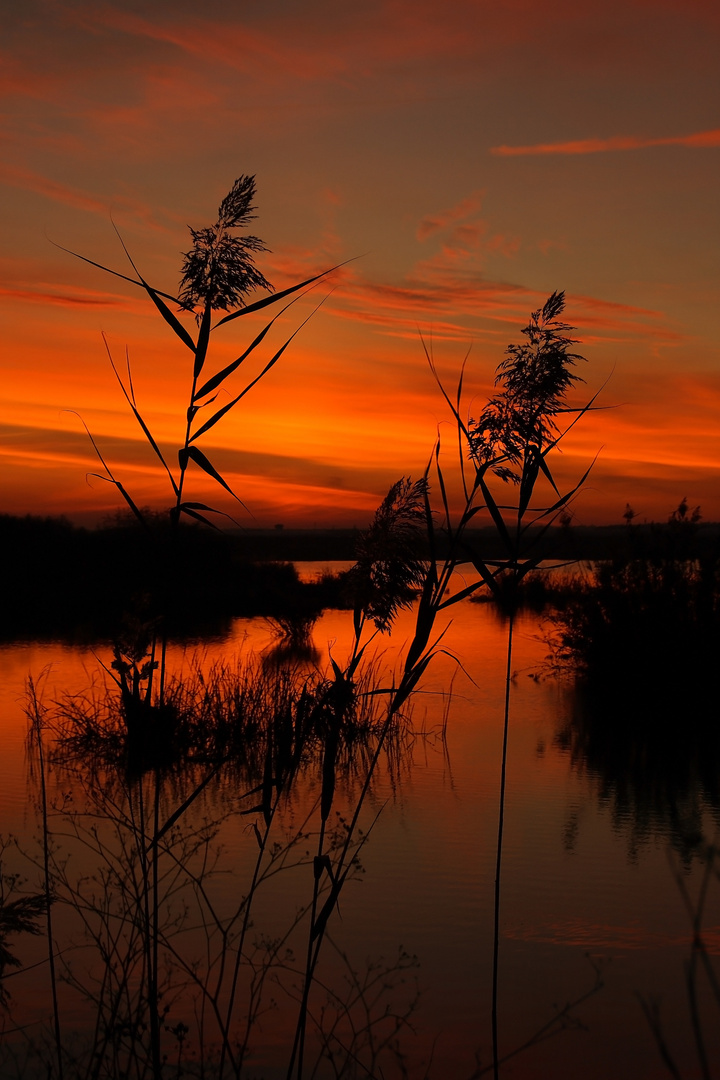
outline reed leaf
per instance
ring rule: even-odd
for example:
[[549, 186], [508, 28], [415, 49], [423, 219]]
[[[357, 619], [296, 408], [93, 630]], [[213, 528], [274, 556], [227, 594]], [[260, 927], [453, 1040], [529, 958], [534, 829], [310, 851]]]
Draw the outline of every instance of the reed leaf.
[[539, 461], [540, 455], [533, 446], [527, 448], [521, 476], [518, 504], [518, 520], [522, 519], [530, 503], [540, 470]]
[[483, 497], [490, 513], [499, 535], [503, 542], [510, 556], [514, 557], [514, 547], [500, 509], [494, 499], [484, 478], [480, 474], [479, 483]]
[[[145, 290], [164, 320], [168, 324], [179, 339], [192, 351], [196, 352], [196, 346], [191, 336], [162, 298], [168, 294], [161, 294], [147, 283], [131, 256], [127, 247], [119, 231], [113, 221], [113, 226], [127, 258], [138, 277], [140, 284]], [[182, 306], [179, 300], [174, 301]]]
[[141, 278], [141, 284], [145, 290], [164, 320], [171, 328], [179, 339], [186, 345], [189, 350], [195, 353], [196, 349], [196, 345], [189, 333], [176, 316], [170, 309], [162, 298], [166, 294], [162, 294], [153, 288]]
[[[440, 462], [440, 448], [441, 450], [440, 438], [437, 439], [434, 452], [436, 464], [436, 472], [442, 500], [446, 526], [449, 535], [452, 537], [452, 522], [448, 498], [443, 474]], [[428, 531], [432, 532], [432, 528]]]
[[123, 381], [118, 372], [111, 353], [105, 334], [102, 335], [108, 357], [113, 371], [124, 395], [149, 444], [162, 464], [167, 474], [176, 497], [179, 493], [179, 489], [170, 469], [155, 439], [137, 407], [130, 374], [129, 359], [126, 355], [130, 384], [130, 393], [126, 388]]
[[140, 524], [147, 529], [147, 523], [142, 513], [120, 481], [111, 476], [104, 476], [100, 474], [91, 472], [86, 475], [94, 477], [114, 485]]
[[421, 333], [420, 338], [430, 369], [443, 397], [451, 411], [454, 418], [459, 429], [469, 441], [470, 435], [466, 426], [461, 417], [458, 409], [449, 396], [438, 374], [432, 354], [428, 348], [426, 343]]
[[591, 463], [579, 481], [574, 487], [551, 506], [542, 512], [540, 518], [556, 512], [566, 505], [571, 498], [576, 494], [586, 481], [596, 461], [599, 454], [596, 454]]
[[314, 283], [326, 277], [335, 270], [352, 260], [348, 260], [338, 264], [293, 286], [245, 306], [221, 318], [212, 328], [214, 330], [226, 323], [257, 311], [277, 302], [309, 285]]
[[273, 325], [300, 297], [297, 297], [278, 312], [272, 319], [259, 333], [244, 352], [235, 360], [209, 379], [194, 395], [193, 400], [197, 401], [216, 388], [231, 374], [238, 368], [263, 340]]
[[397, 712], [411, 695], [433, 658], [445, 650], [436, 650], [434, 647], [418, 660], [410, 670], [406, 669], [404, 676], [392, 700], [392, 713]]
[[148, 845], [145, 853], [149, 855], [152, 849], [186, 812], [225, 764], [226, 759], [222, 759], [213, 767], [202, 781], [195, 787], [191, 793], [168, 818]]
[[[121, 273], [88, 258], [51, 240], [50, 243], [57, 248], [103, 271], [142, 288], [148, 288], [147, 284], [142, 280], [135, 279]], [[159, 290], [153, 290], [156, 295], [169, 300], [179, 305], [180, 303], [178, 298]]]
[[326, 737], [322, 767], [321, 808], [321, 821], [326, 822], [329, 816], [335, 792], [336, 774], [336, 766], [339, 738], [337, 718], [333, 717]]
[[192, 443], [209, 430], [233, 408], [268, 372], [275, 365], [294, 338], [323, 304], [327, 298], [326, 296], [297, 328], [268, 362], [259, 374], [233, 399], [221, 408], [190, 437], [189, 442]]
[[212, 309], [209, 298], [206, 302], [201, 321], [198, 336], [193, 374], [194, 379], [198, 378], [206, 360], [210, 334]]
[[187, 448], [181, 448], [178, 452], [178, 456], [180, 467], [183, 472], [187, 467], [188, 459], [192, 460], [204, 471], [219, 483], [224, 488], [247, 510], [244, 504], [234, 492], [218, 471], [214, 467], [206, 456], [198, 447], [191, 446]]
[[537, 456], [537, 463], [540, 469], [558, 496], [561, 494], [555, 482], [546, 460], [546, 453], [539, 453]]
[[229, 514], [216, 508], [200, 502], [184, 502], [177, 508], [182, 511], [190, 510], [211, 512], [226, 517], [232, 521], [236, 520]]
[[404, 667], [405, 674], [410, 672], [418, 661], [426, 647], [433, 629], [437, 609], [434, 600], [434, 587], [429, 577], [419, 603], [414, 636], [407, 652]]
[[484, 580], [475, 582], [438, 604], [438, 611], [442, 610], [455, 604], [471, 596], [481, 588], [489, 583]]
[[179, 513], [183, 513], [187, 516], [208, 526], [215, 531], [221, 531], [217, 525], [204, 515], [194, 510], [187, 504], [181, 504], [177, 509]]

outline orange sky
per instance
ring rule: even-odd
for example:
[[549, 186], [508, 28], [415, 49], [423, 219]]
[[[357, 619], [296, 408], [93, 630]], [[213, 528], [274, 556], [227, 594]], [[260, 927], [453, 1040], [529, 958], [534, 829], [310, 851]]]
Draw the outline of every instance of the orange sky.
[[[569, 484], [601, 453], [574, 511], [579, 522], [618, 522], [628, 500], [641, 518], [663, 519], [684, 495], [709, 518], [720, 519], [720, 371], [717, 328], [719, 102], [717, 68], [720, 9], [711, 2], [555, 2], [459, 0], [450, 7], [420, 0], [228, 2], [212, 0], [201, 10], [186, 0], [72, 3], [32, 0], [5, 16], [2, 58], [0, 301], [3, 313], [0, 511], [67, 514], [94, 521], [119, 506], [113, 487], [86, 476], [97, 468], [79, 413], [123, 483], [140, 503], [169, 505], [169, 492], [127, 409], [106, 358], [101, 331], [120, 361], [129, 348], [139, 404], [163, 447], [178, 445], [189, 384], [188, 355], [136, 289], [64, 254], [50, 240], [126, 272], [112, 223], [116, 223], [147, 279], [174, 293], [188, 229], [213, 222], [218, 202], [241, 172], [257, 174], [257, 232], [272, 250], [259, 264], [278, 289], [336, 262], [355, 258], [332, 280], [333, 291], [270, 374], [202, 444], [254, 516], [236, 514], [244, 525], [362, 524], [397, 477], [422, 472], [438, 430], [450, 441], [446, 413], [425, 361], [419, 335], [431, 340], [440, 371], [451, 385], [469, 346], [467, 407], [478, 412], [504, 348], [553, 289], [566, 289], [568, 320], [578, 327], [588, 395], [607, 381], [600, 403], [617, 407], [595, 413], [579, 425], [556, 468]], [[261, 322], [247, 319], [217, 331], [213, 365], [236, 357]], [[273, 340], [279, 345], [329, 290], [323, 287], [289, 311]], [[232, 509], [194, 473], [190, 496]]]

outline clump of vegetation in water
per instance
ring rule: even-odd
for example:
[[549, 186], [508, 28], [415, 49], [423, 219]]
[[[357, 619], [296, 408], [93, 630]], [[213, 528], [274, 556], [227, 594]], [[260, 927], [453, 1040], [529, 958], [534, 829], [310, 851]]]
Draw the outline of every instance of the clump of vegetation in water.
[[[677, 716], [668, 706], [710, 704], [717, 700], [718, 680], [717, 654], [720, 647], [720, 564], [716, 545], [697, 547], [698, 508], [691, 512], [684, 498], [665, 524], [642, 529], [629, 522], [624, 550], [618, 557], [598, 563], [592, 573], [569, 594], [561, 611], [553, 619], [552, 647], [554, 663], [579, 675], [591, 696], [604, 704], [611, 699], [636, 706], [639, 701], [664, 706], [660, 709], [636, 708], [622, 710], [628, 723], [677, 726]], [[708, 714], [695, 711], [696, 722], [703, 723]]]

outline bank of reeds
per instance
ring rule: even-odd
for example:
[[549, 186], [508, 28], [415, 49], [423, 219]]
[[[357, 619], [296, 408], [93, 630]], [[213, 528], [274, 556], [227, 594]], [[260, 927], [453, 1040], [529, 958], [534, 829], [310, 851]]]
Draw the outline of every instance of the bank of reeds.
[[617, 557], [597, 563], [590, 574], [575, 585], [552, 620], [552, 659], [558, 668], [576, 674], [589, 695], [602, 710], [611, 702], [622, 703], [605, 722], [621, 721], [631, 730], [647, 724], [659, 735], [664, 729], [682, 739], [677, 710], [685, 712], [684, 727], [714, 723], [714, 707], [718, 690], [717, 654], [720, 647], [720, 550], [713, 544], [696, 557], [696, 517], [690, 516], [684, 499], [665, 524], [636, 532], [630, 524], [624, 549]]
[[[169, 1046], [177, 1044], [176, 1076], [184, 1069], [189, 1020], [176, 1012], [178, 971], [184, 987], [192, 987], [201, 1046], [200, 1075], [245, 1076], [248, 1050], [272, 978], [286, 968], [294, 982], [297, 1015], [288, 1055], [286, 1080], [303, 1080], [313, 1074], [311, 1039], [323, 1007], [318, 965], [344, 890], [357, 871], [358, 857], [368, 837], [367, 804], [381, 760], [404, 738], [408, 706], [435, 657], [446, 650], [446, 615], [453, 605], [486, 589], [503, 602], [509, 614], [496, 867], [492, 1026], [494, 1074], [500, 1063], [497, 1010], [500, 930], [500, 888], [508, 749], [513, 626], [520, 587], [548, 555], [541, 542], [586, 478], [562, 493], [554, 480], [551, 453], [593, 402], [573, 411], [565, 399], [577, 380], [571, 327], [561, 321], [565, 295], [555, 292], [522, 330], [526, 341], [509, 347], [497, 370], [497, 391], [476, 419], [462, 415], [463, 375], [452, 398], [437, 379], [456, 426], [461, 497], [456, 507], [447, 493], [445, 448], [437, 443], [423, 478], [394, 483], [359, 543], [357, 562], [347, 581], [355, 637], [346, 659], [331, 657], [328, 673], [318, 676], [277, 663], [254, 664], [238, 677], [226, 667], [175, 676], [167, 667], [167, 616], [184, 575], [202, 581], [203, 567], [178, 561], [148, 610], [129, 612], [127, 633], [117, 635], [108, 672], [115, 692], [65, 700], [55, 712], [35, 700], [36, 725], [56, 738], [56, 761], [86, 775], [85, 790], [97, 817], [109, 822], [109, 839], [81, 813], [72, 815], [73, 840], [94, 852], [101, 868], [89, 885], [72, 879], [57, 859], [51, 872], [103, 961], [106, 974], [88, 995], [97, 1007], [97, 1037], [81, 1068], [88, 1075], [168, 1076]], [[264, 250], [258, 238], [236, 235], [252, 217], [253, 179], [241, 176], [220, 206], [215, 226], [193, 232], [177, 298], [149, 286], [130, 259], [134, 276], [117, 275], [142, 288], [192, 360], [188, 406], [176, 467], [157, 443], [138, 405], [128, 362], [123, 373], [107, 350], [122, 393], [169, 482], [168, 552], [177, 544], [182, 518], [212, 526], [216, 509], [186, 497], [191, 468], [201, 470], [239, 503], [239, 499], [198, 444], [281, 358], [296, 330], [237, 394], [212, 412], [219, 391], [266, 339], [276, 315], [236, 360], [208, 377], [206, 370], [212, 333], [227, 323], [311, 287], [323, 274], [248, 305], [244, 299], [254, 287], [270, 285], [254, 267], [252, 253]], [[196, 823], [195, 812], [218, 786], [223, 772], [222, 798], [250, 827], [258, 849], [242, 896], [229, 916], [218, 915], [211, 892], [212, 845], [221, 818]], [[307, 872], [309, 890], [286, 933], [260, 944], [250, 936], [257, 897], [269, 879], [290, 867]], [[399, 610], [415, 605], [414, 631], [394, 674], [380, 677], [370, 661], [381, 635], [390, 631]], [[190, 961], [177, 946], [187, 916], [171, 902], [185, 888], [193, 894], [206, 949], [203, 962]], [[280, 820], [301, 771], [318, 795], [299, 828], [283, 837]], [[166, 558], [149, 521], [92, 440], [103, 471], [95, 475], [114, 486], [155, 546], [154, 567]], [[487, 560], [474, 545], [470, 529], [484, 513], [495, 527], [502, 556]], [[275, 614], [285, 637], [307, 638], [308, 611]], [[356, 1050], [376, 1043], [347, 1043], [337, 1075], [361, 1075]], [[337, 1060], [335, 1020], [320, 1038], [320, 1052]], [[468, 585], [451, 595], [447, 589], [458, 566], [468, 572]], [[78, 1072], [80, 1059], [59, 1045], [58, 1060]], [[296, 961], [286, 954], [297, 929], [304, 939]], [[193, 334], [170, 305], [196, 315]], [[46, 866], [51, 849], [49, 832], [44, 843]], [[372, 985], [354, 979], [355, 990]], [[375, 1028], [369, 1017], [360, 1032]]]
[[[398, 711], [390, 728], [372, 665], [339, 693], [337, 681], [307, 670], [270, 668], [257, 659], [234, 671], [224, 664], [167, 680], [165, 706], [173, 711], [175, 745], [160, 757], [158, 745], [143, 746], [141, 761], [128, 738], [122, 696], [107, 690], [46, 704], [31, 686], [32, 740], [30, 746], [38, 780], [44, 826], [38, 870], [51, 885], [46, 896], [63, 916], [63, 946], [49, 933], [53, 996], [64, 983], [94, 1017], [94, 1035], [77, 1041], [57, 1034], [55, 1067], [67, 1075], [93, 1077], [246, 1076], [246, 1058], [258, 1035], [258, 1023], [282, 985], [288, 1003], [302, 995], [303, 970], [292, 953], [311, 901], [301, 902], [278, 937], [255, 929], [257, 902], [278, 877], [318, 865], [310, 850], [317, 837], [316, 808], [322, 808], [319, 836], [324, 861], [344, 860], [344, 880], [356, 877], [367, 831], [350, 825], [341, 809], [374, 770], [382, 745], [392, 771], [409, 734]], [[347, 963], [350, 995], [318, 985], [319, 1003], [303, 1010], [304, 1024], [312, 1027], [312, 1055], [339, 1057], [343, 1046], [354, 1063], [399, 1055], [398, 1028], [416, 996], [400, 1006], [389, 994], [409, 965], [404, 953], [394, 962], [375, 961], [364, 974]], [[222, 904], [217, 894], [222, 841], [234, 819], [256, 848], [242, 857], [248, 880], [238, 880], [235, 901]], [[313, 902], [327, 904], [333, 888], [330, 877], [318, 883]], [[54, 771], [55, 803], [46, 796], [48, 767]], [[72, 786], [72, 803], [56, 796]]]

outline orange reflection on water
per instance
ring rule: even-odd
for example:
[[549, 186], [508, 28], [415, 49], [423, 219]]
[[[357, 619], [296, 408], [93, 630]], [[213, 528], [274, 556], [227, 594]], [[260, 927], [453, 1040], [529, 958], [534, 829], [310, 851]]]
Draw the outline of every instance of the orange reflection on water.
[[[593, 780], [571, 768], [568, 756], [554, 741], [558, 723], [568, 709], [568, 693], [540, 670], [548, 649], [536, 618], [521, 617], [515, 629], [501, 914], [500, 1025], [502, 1046], [510, 1051], [553, 1015], [553, 1003], [579, 997], [593, 980], [585, 953], [604, 963], [605, 988], [582, 1006], [582, 1043], [566, 1033], [519, 1058], [516, 1075], [575, 1079], [579, 1061], [587, 1078], [629, 1080], [654, 1075], [654, 1058], [641, 1013], [627, 1005], [632, 993], [663, 993], [670, 1011], [684, 1008], [682, 965], [691, 938], [688, 918], [667, 863], [664, 838], [659, 832], [630, 860], [628, 840], [597, 796]], [[361, 856], [365, 873], [347, 886], [330, 934], [340, 952], [328, 947], [319, 972], [324, 982], [344, 981], [341, 952], [360, 970], [368, 957], [394, 957], [400, 945], [420, 959], [417, 974], [423, 992], [414, 1021], [417, 1034], [405, 1042], [411, 1077], [421, 1076], [434, 1046], [441, 1076], [470, 1076], [476, 1053], [488, 1061], [493, 894], [507, 628], [488, 605], [463, 603], [451, 611], [443, 646], [413, 702], [414, 737], [406, 742], [398, 768], [382, 761], [360, 820], [361, 829], [373, 828]], [[94, 653], [53, 644], [6, 647], [0, 653], [3, 677], [3, 818], [31, 849], [38, 829], [26, 779], [22, 680], [51, 664], [44, 691], [51, 698], [101, 678]], [[189, 673], [197, 655], [203, 668], [273, 648], [273, 632], [265, 620], [236, 620], [229, 638], [195, 647], [171, 646], [168, 657], [172, 671]], [[231, 815], [217, 834], [229, 861], [212, 890], [219, 908], [230, 906], [247, 886], [257, 849], [250, 818]], [[267, 884], [257, 915], [257, 935], [281, 935], [312, 890], [312, 869], [306, 862]], [[278, 1068], [292, 1029], [293, 1007], [284, 1006], [261, 1021], [254, 1036], [255, 1068]], [[351, 614], [330, 610], [317, 623], [313, 637], [323, 663], [329, 654], [342, 666], [352, 645]], [[378, 636], [371, 650], [377, 678], [387, 686], [414, 629], [412, 612], [402, 614], [391, 638]], [[278, 835], [300, 825], [319, 793], [319, 765], [310, 766], [283, 812]], [[242, 808], [242, 792], [228, 780], [209, 788], [201, 812], [222, 815], [224, 807]], [[720, 943], [720, 896], [709, 895], [704, 941], [715, 954]], [[359, 776], [337, 790], [333, 811], [349, 816], [359, 789]], [[692, 1038], [688, 1031], [679, 1051], [682, 1060], [692, 1053]], [[57, 772], [50, 779], [56, 797], [64, 787]], [[107, 663], [110, 651], [100, 644], [96, 655]], [[691, 865], [687, 882], [695, 886], [698, 872]], [[440, 736], [447, 717], [447, 739]]]

